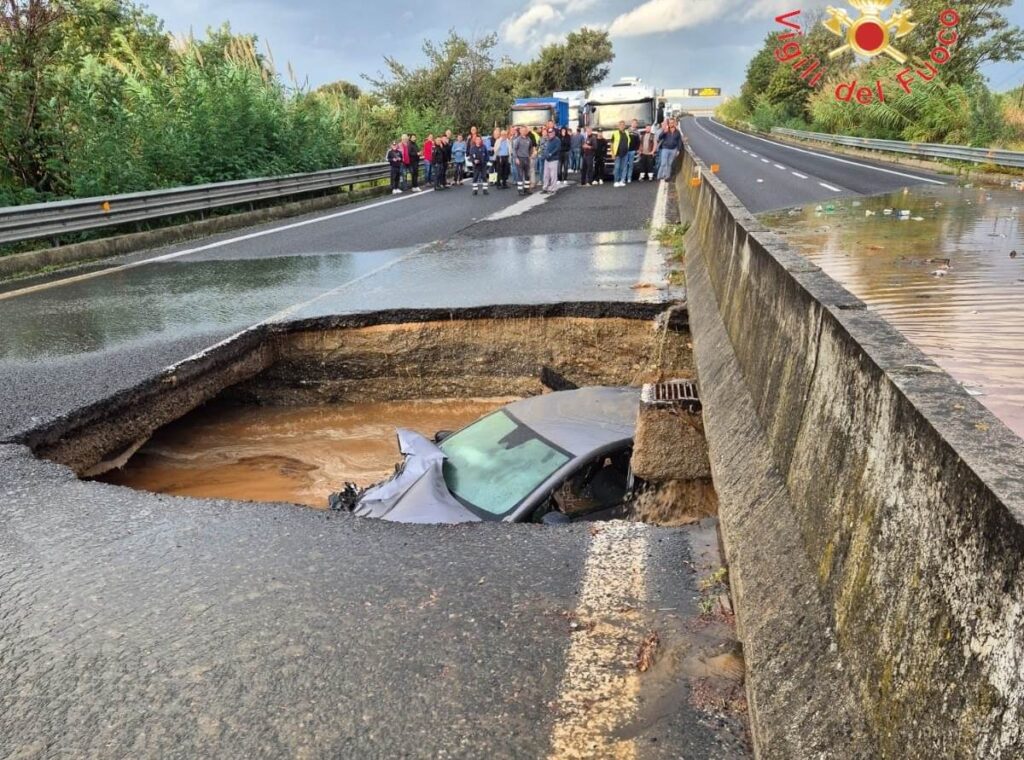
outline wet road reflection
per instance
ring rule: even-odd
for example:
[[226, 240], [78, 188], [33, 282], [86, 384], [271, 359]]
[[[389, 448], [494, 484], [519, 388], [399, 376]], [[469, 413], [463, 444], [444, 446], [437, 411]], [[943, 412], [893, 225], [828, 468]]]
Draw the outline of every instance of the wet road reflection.
[[1019, 434], [1024, 436], [1024, 194], [1015, 191], [978, 188], [917, 188], [909, 192], [837, 202], [762, 215], [761, 220], [781, 233], [797, 249], [889, 321]]
[[365, 487], [389, 476], [400, 459], [395, 430], [404, 426], [431, 437], [439, 430], [456, 430], [515, 399], [460, 399], [302, 407], [251, 407], [210, 403], [159, 431], [124, 467], [101, 478], [104, 482], [173, 495], [253, 501], [281, 501], [326, 509], [329, 495], [349, 481]]
[[198, 261], [184, 259], [152, 264], [0, 301], [0, 360], [22, 360], [58, 357], [95, 352], [115, 345], [150, 340], [208, 334], [217, 331], [233, 332], [256, 323], [286, 308], [363, 275], [402, 256], [402, 252]]

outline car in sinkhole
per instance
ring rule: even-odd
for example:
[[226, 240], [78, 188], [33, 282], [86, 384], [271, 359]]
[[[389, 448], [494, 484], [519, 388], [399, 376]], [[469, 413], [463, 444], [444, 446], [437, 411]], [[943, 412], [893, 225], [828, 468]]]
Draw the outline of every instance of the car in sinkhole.
[[330, 497], [331, 509], [397, 522], [418, 523], [456, 523], [486, 521], [561, 523], [625, 517], [635, 484], [630, 465], [641, 392], [637, 387], [591, 387], [554, 392], [513, 402], [453, 433], [439, 432], [433, 440], [407, 429], [398, 429], [399, 448], [404, 458], [390, 479], [362, 490], [350, 484]]

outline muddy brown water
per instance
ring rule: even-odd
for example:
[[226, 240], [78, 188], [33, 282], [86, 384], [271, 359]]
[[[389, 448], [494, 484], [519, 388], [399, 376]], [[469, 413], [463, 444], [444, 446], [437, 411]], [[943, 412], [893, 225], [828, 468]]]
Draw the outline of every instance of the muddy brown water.
[[456, 430], [513, 400], [511, 398], [413, 401], [289, 407], [242, 406], [214, 401], [162, 429], [128, 461], [127, 465], [100, 478], [103, 482], [170, 495], [266, 502], [286, 502], [326, 509], [329, 494], [349, 481], [365, 487], [390, 475], [401, 458], [397, 444], [396, 427], [406, 427], [430, 437], [439, 430]]
[[[1024, 435], [1024, 193], [1002, 188], [926, 188], [872, 198], [852, 199], [763, 215], [762, 220], [784, 236], [794, 247], [875, 310], [940, 365], [1019, 435]], [[900, 219], [902, 209], [911, 212]]]

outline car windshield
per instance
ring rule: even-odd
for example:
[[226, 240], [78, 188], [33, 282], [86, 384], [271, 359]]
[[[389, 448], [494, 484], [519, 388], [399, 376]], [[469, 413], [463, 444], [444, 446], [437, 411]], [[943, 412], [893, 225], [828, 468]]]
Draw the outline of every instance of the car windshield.
[[606, 129], [616, 129], [619, 122], [623, 121], [629, 126], [634, 118], [638, 120], [639, 126], [643, 127], [652, 123], [652, 105], [650, 101], [629, 103], [594, 105], [590, 124], [595, 128]]
[[569, 460], [570, 455], [546, 442], [533, 431], [503, 411], [497, 411], [444, 440], [439, 446], [446, 456], [443, 468], [445, 482], [452, 494], [465, 503], [482, 511], [498, 516], [508, 513]]
[[551, 109], [547, 107], [533, 109], [516, 109], [511, 111], [511, 117], [510, 121], [513, 126], [533, 126], [546, 124], [552, 117]]

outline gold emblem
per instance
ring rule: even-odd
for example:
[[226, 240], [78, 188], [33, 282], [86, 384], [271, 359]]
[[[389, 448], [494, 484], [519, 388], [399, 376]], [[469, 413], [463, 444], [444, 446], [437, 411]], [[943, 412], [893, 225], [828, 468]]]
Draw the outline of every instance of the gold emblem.
[[912, 10], [905, 10], [891, 15], [887, 20], [880, 14], [892, 4], [892, 0], [849, 0], [849, 4], [859, 10], [862, 14], [855, 20], [844, 10], [831, 7], [827, 8], [828, 17], [823, 23], [828, 30], [837, 36], [845, 39], [847, 43], [829, 53], [831, 60], [851, 50], [862, 56], [869, 57], [885, 54], [901, 64], [906, 62], [908, 57], [892, 46], [892, 40], [901, 39], [909, 34], [917, 24], [910, 21]]

